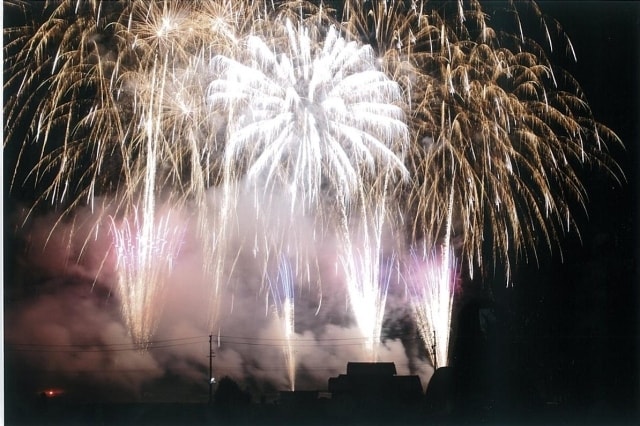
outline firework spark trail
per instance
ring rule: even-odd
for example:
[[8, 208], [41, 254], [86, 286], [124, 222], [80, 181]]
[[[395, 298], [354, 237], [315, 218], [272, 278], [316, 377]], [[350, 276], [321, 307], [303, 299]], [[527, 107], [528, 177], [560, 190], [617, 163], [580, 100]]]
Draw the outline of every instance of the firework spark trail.
[[[221, 233], [230, 232], [237, 207], [236, 199], [246, 190], [262, 193], [266, 202], [261, 206], [256, 202], [256, 216], [267, 215], [274, 208], [267, 195], [279, 193], [282, 187], [288, 193], [291, 213], [301, 211], [302, 216], [321, 211], [320, 220], [327, 220], [325, 214], [340, 222], [347, 220], [349, 205], [372, 186], [367, 183], [381, 175], [407, 176], [402, 157], [408, 140], [401, 107], [394, 105], [402, 100], [398, 85], [376, 69], [375, 61], [370, 48], [343, 39], [335, 27], [330, 27], [323, 39], [317, 41], [314, 31], [301, 24], [296, 26], [289, 20], [284, 20], [285, 43], [279, 44], [254, 34], [246, 39], [247, 57], [236, 59], [218, 55], [212, 60], [213, 67], [222, 77], [209, 85], [208, 101], [212, 109], [226, 112], [227, 132], [224, 156], [224, 195], [219, 218]], [[223, 272], [221, 257], [218, 257], [217, 276]], [[243, 178], [245, 186], [234, 183]]]
[[377, 346], [380, 342], [381, 331], [389, 281], [380, 277], [381, 259], [381, 254], [375, 250], [376, 247], [365, 246], [360, 248], [349, 247], [347, 242], [345, 252], [340, 257], [341, 263], [345, 273], [345, 281], [348, 291], [349, 303], [357, 325], [362, 335], [365, 339], [364, 349], [371, 362], [377, 360]]
[[287, 367], [288, 377], [291, 391], [295, 391], [295, 381], [296, 363], [294, 346], [295, 328], [295, 299], [294, 278], [290, 263], [284, 255], [279, 256], [277, 275], [274, 281], [268, 278], [269, 289], [275, 304], [276, 312], [282, 322], [285, 341], [285, 346], [283, 350]]
[[134, 210], [133, 221], [126, 218], [119, 222], [112, 218], [111, 226], [117, 258], [118, 290], [122, 303], [123, 316], [135, 342], [142, 345], [149, 341], [153, 334], [164, 304], [164, 285], [167, 281], [182, 245], [183, 232], [180, 226], [174, 226], [170, 213], [154, 217], [148, 215], [148, 210]]
[[247, 39], [248, 57], [243, 63], [221, 55], [214, 58], [213, 64], [223, 76], [209, 86], [209, 101], [213, 109], [223, 109], [229, 113], [224, 160], [225, 182], [232, 182], [244, 176], [250, 184], [258, 185], [268, 193], [275, 187], [289, 189], [292, 211], [300, 203], [303, 214], [313, 212], [329, 203], [346, 205], [368, 186], [368, 182], [379, 174], [394, 173], [407, 177], [402, 155], [407, 149], [407, 129], [403, 119], [402, 109], [394, 104], [402, 101], [399, 86], [376, 68], [371, 48], [343, 39], [335, 27], [330, 27], [324, 40], [313, 40], [309, 28], [286, 21], [287, 47], [276, 46], [258, 36], [252, 36]]
[[403, 276], [405, 281], [421, 338], [424, 342], [434, 367], [438, 368], [448, 365], [448, 356], [451, 319], [457, 275], [454, 255], [451, 249], [447, 251], [426, 253], [414, 250], [410, 252], [408, 265]]
[[576, 81], [549, 63], [545, 48], [532, 39], [523, 35], [521, 11], [525, 11], [545, 29], [544, 43], [552, 42], [547, 20], [535, 2], [509, 2], [504, 11], [494, 10], [496, 14], [505, 12], [519, 30], [513, 37], [489, 26], [488, 15], [479, 2], [431, 2], [373, 1], [366, 6], [354, 0], [346, 2], [346, 30], [355, 37], [375, 47], [383, 68], [404, 89], [408, 107], [406, 113], [412, 141], [406, 164], [413, 178], [407, 207], [410, 236], [415, 244], [424, 240], [434, 248], [441, 243], [452, 175], [456, 175], [454, 227], [462, 237], [459, 253], [471, 276], [475, 266], [483, 269], [485, 246], [490, 245], [494, 262], [501, 261], [508, 277], [512, 258], [536, 256], [538, 243], [546, 244], [550, 250], [559, 243], [559, 236], [575, 226], [571, 207], [573, 201], [583, 206], [586, 194], [576, 171], [585, 165], [596, 165], [618, 180], [623, 174], [607, 152], [606, 142], [619, 143], [618, 136], [595, 120]]
[[[412, 141], [405, 165], [395, 164], [395, 169], [411, 171], [409, 206], [412, 237], [437, 243], [448, 181], [453, 160], [459, 177], [455, 203], [458, 226], [463, 234], [461, 255], [470, 265], [482, 263], [482, 241], [486, 241], [485, 223], [491, 222], [493, 254], [508, 263], [510, 255], [525, 255], [528, 247], [534, 249], [540, 233], [548, 246], [558, 241], [558, 234], [574, 226], [569, 201], [584, 202], [584, 190], [576, 174], [577, 165], [593, 163], [620, 177], [619, 169], [609, 157], [604, 142], [619, 140], [611, 131], [595, 121], [575, 81], [551, 66], [542, 47], [524, 35], [517, 3], [510, 3], [508, 13], [515, 18], [519, 34], [512, 38], [490, 27], [479, 2], [432, 5], [428, 2], [346, 1], [343, 19], [336, 19], [335, 42], [323, 38], [321, 29], [329, 20], [322, 11], [306, 2], [277, 2], [277, 14], [271, 2], [165, 2], [137, 1], [114, 3], [66, 1], [44, 9], [44, 24], [35, 27], [9, 28], [8, 61], [11, 74], [5, 87], [18, 88], [6, 105], [9, 139], [26, 122], [43, 154], [31, 174], [36, 180], [55, 175], [41, 197], [56, 204], [74, 198], [65, 214], [85, 200], [92, 204], [98, 191], [114, 191], [132, 194], [123, 204], [125, 211], [135, 204], [145, 160], [140, 153], [142, 115], [149, 98], [137, 81], [149, 81], [157, 63], [166, 62], [163, 78], [200, 75], [211, 56], [222, 55], [266, 77], [262, 82], [282, 86], [275, 102], [265, 104], [277, 107], [277, 114], [252, 117], [259, 97], [242, 96], [254, 104], [249, 108], [235, 108], [226, 129], [220, 110], [208, 108], [202, 80], [188, 78], [179, 96], [166, 95], [167, 103], [155, 118], [164, 137], [155, 154], [164, 166], [157, 181], [183, 196], [175, 198], [203, 205], [203, 192], [222, 181], [224, 168], [247, 169], [252, 177], [307, 184], [306, 197], [294, 191], [292, 200], [310, 204], [317, 199], [326, 177], [319, 178], [318, 146], [303, 144], [284, 162], [281, 170], [272, 167], [290, 146], [287, 134], [267, 149], [243, 150], [242, 143], [261, 133], [254, 128], [264, 126], [263, 137], [288, 121], [279, 115], [298, 116], [296, 124], [322, 122], [324, 107], [300, 109], [323, 102], [318, 98], [338, 74], [326, 76], [313, 54], [341, 64], [353, 55], [367, 54], [390, 78], [378, 81], [381, 87], [400, 86], [407, 98], [406, 114]], [[350, 149], [327, 151], [339, 192], [358, 190], [363, 178], [345, 179], [372, 167], [368, 157], [363, 168], [353, 168], [350, 156], [369, 157], [370, 152]], [[343, 89], [361, 97], [348, 105], [368, 106], [366, 84], [344, 84]], [[377, 112], [391, 107], [398, 100], [387, 93], [376, 101]], [[553, 36], [536, 3], [527, 2], [545, 28], [545, 43]], [[320, 49], [320, 45], [342, 47], [346, 54]], [[63, 134], [61, 146], [53, 147], [52, 134]], [[344, 126], [336, 132], [322, 132], [322, 140], [346, 130]], [[282, 76], [275, 77], [263, 68], [268, 64]], [[396, 132], [402, 124], [398, 122], [393, 127], [374, 131]], [[212, 216], [204, 212], [202, 229], [210, 228], [204, 218]], [[310, 125], [300, 139], [311, 136]], [[391, 112], [396, 121], [402, 121], [397, 111]], [[232, 165], [236, 153], [242, 158]], [[83, 178], [70, 184], [79, 173]], [[558, 85], [565, 79], [569, 87]]]
[[619, 143], [616, 134], [596, 121], [576, 81], [551, 64], [544, 47], [526, 36], [527, 28], [519, 12], [527, 9], [541, 25], [549, 50], [555, 35], [535, 2], [507, 2], [506, 11], [519, 34], [511, 36], [489, 26], [488, 14], [479, 2], [375, 1], [346, 0], [341, 17], [305, 1], [132, 1], [112, 2], [66, 0], [32, 6], [34, 26], [7, 27], [5, 89], [6, 145], [19, 144], [12, 187], [35, 183], [42, 193], [32, 207], [50, 203], [63, 219], [83, 207], [104, 199], [114, 217], [134, 217], [113, 227], [119, 259], [125, 319], [139, 342], [151, 333], [167, 264], [151, 262], [155, 250], [175, 251], [174, 243], [161, 244], [173, 232], [160, 216], [156, 199], [168, 203], [170, 210], [188, 207], [194, 212], [204, 254], [203, 271], [213, 277], [213, 316], [218, 315], [217, 292], [227, 282], [242, 251], [259, 246], [265, 259], [277, 251], [296, 259], [295, 277], [313, 260], [297, 246], [300, 236], [253, 236], [237, 248], [230, 240], [238, 234], [240, 199], [255, 194], [251, 214], [260, 217], [278, 214], [282, 192], [290, 214], [311, 217], [321, 237], [337, 235], [352, 307], [373, 354], [389, 282], [382, 267], [382, 225], [404, 233], [410, 251], [422, 244], [422, 262], [433, 263], [439, 246], [443, 276], [454, 267], [449, 238], [457, 236], [456, 257], [471, 273], [486, 263], [487, 245], [495, 263], [502, 261], [508, 276], [511, 259], [534, 254], [540, 241], [551, 249], [574, 224], [572, 202], [583, 206], [586, 194], [578, 175], [578, 167], [597, 165], [615, 178], [623, 175], [608, 153], [606, 142]]
[[342, 245], [339, 260], [344, 272], [344, 278], [348, 293], [349, 303], [357, 325], [365, 340], [365, 350], [371, 361], [377, 361], [377, 350], [380, 340], [388, 290], [391, 278], [395, 255], [391, 254], [387, 261], [383, 261], [387, 249], [383, 244], [385, 230], [388, 225], [387, 194], [386, 181], [382, 192], [385, 196], [372, 202], [362, 201], [360, 205], [361, 212], [355, 224], [344, 224], [340, 239]]
[[448, 208], [444, 228], [444, 238], [439, 252], [434, 249], [428, 249], [426, 244], [422, 243], [422, 251], [415, 247], [410, 250], [408, 263], [402, 276], [407, 289], [419, 331], [434, 368], [448, 366], [448, 359], [449, 341], [456, 283], [458, 273], [454, 251], [451, 245], [454, 193], [456, 189], [455, 178], [451, 181]]

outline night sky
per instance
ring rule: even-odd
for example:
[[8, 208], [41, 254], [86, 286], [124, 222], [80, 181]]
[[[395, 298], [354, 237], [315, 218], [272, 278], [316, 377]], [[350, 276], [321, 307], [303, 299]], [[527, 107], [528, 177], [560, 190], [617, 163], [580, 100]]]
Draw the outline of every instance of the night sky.
[[493, 286], [496, 299], [503, 313], [510, 340], [503, 342], [519, 369], [531, 369], [530, 373], [565, 394], [566, 402], [576, 412], [604, 413], [632, 410], [637, 414], [639, 403], [639, 364], [638, 327], [640, 323], [637, 262], [639, 253], [638, 204], [638, 158], [639, 116], [640, 4], [636, 2], [540, 2], [546, 14], [557, 19], [571, 39], [577, 55], [577, 62], [567, 61], [562, 50], [556, 61], [579, 81], [598, 120], [615, 130], [625, 145], [625, 150], [613, 147], [612, 152], [626, 174], [626, 183], [620, 186], [595, 170], [584, 170], [583, 178], [589, 195], [587, 211], [579, 220], [581, 239], [573, 232], [563, 240], [563, 254], [542, 255], [539, 264], [519, 264], [512, 287]]
[[[625, 173], [627, 180], [620, 185], [599, 170], [582, 170], [582, 177], [589, 196], [586, 213], [575, 209], [581, 235], [573, 232], [562, 237], [563, 252], [540, 249], [538, 262], [533, 259], [515, 265], [512, 285], [505, 286], [503, 277], [490, 272], [464, 284], [466, 291], [456, 308], [453, 363], [473, 365], [486, 371], [489, 379], [527, 382], [518, 388], [533, 392], [546, 403], [561, 404], [567, 411], [593, 413], [595, 419], [621, 412], [627, 418], [638, 415], [640, 403], [640, 301], [638, 268], [640, 233], [638, 226], [638, 179], [640, 124], [640, 2], [585, 2], [539, 1], [545, 14], [558, 20], [572, 41], [578, 62], [567, 59], [563, 46], [557, 46], [551, 61], [567, 70], [581, 85], [596, 119], [616, 131], [626, 148], [611, 146], [611, 152]], [[104, 318], [93, 318], [96, 324], [112, 323], [118, 309], [109, 303], [109, 291], [100, 287], [90, 295], [77, 293], [91, 281], [80, 271], [72, 278], [77, 281], [70, 285], [56, 265], [24, 263], [25, 241], [15, 236], [16, 210], [25, 194], [9, 194], [7, 189], [8, 159], [4, 159], [4, 294], [5, 336], [20, 341], [13, 329], [26, 321], [22, 315], [35, 299], [43, 300], [65, 291], [73, 301], [90, 299], [90, 303], [105, 303]], [[21, 404], [49, 386], [73, 394], [77, 385], [84, 393], [82, 373], [94, 377], [95, 364], [90, 363], [71, 379], [59, 375], [57, 369], [25, 362], [30, 352], [12, 350], [12, 341], [5, 340], [4, 367], [7, 411], [14, 404]], [[198, 362], [186, 360], [184, 366], [161, 374], [161, 365], [121, 359], [132, 376], [137, 369], [151, 372], [158, 390], [155, 394], [161, 400], [171, 393], [179, 401], [206, 400], [206, 386], [195, 378], [200, 373], [205, 374]], [[465, 341], [465, 313], [482, 306], [490, 306], [500, 333], [482, 355], [470, 354], [471, 348]], [[113, 398], [113, 390], [121, 390], [117, 379], [108, 375], [104, 388], [96, 388], [93, 380], [89, 399], [100, 401]], [[58, 305], [52, 316], [84, 309], [81, 305]], [[52, 331], [45, 325], [30, 328], [30, 338], [46, 332], [66, 333], [58, 329]], [[200, 334], [196, 345], [201, 354], [207, 344]], [[135, 400], [134, 393], [122, 392], [121, 396]], [[180, 371], [187, 371], [195, 376], [180, 377]], [[50, 271], [46, 274], [33, 273], [41, 269]], [[115, 326], [113, 333], [122, 332]], [[54, 352], [61, 348], [49, 347]]]
[[638, 204], [638, 156], [639, 118], [640, 3], [631, 2], [543, 2], [542, 7], [548, 15], [557, 18], [571, 38], [577, 55], [577, 63], [560, 63], [580, 82], [595, 115], [600, 121], [615, 130], [625, 144], [626, 150], [613, 149], [614, 157], [619, 160], [628, 181], [620, 187], [594, 170], [584, 170], [584, 178], [589, 196], [588, 212], [580, 222], [582, 242], [574, 233], [563, 241], [563, 262], [557, 252], [541, 260], [539, 269], [533, 265], [521, 266], [513, 289], [501, 289], [505, 309], [510, 310], [521, 328], [513, 333], [527, 343], [522, 346], [521, 356], [530, 357], [526, 363], [539, 363], [539, 374], [546, 374], [560, 386], [566, 386], [577, 407], [598, 411], [639, 406], [638, 327], [640, 323], [637, 262], [639, 253]]

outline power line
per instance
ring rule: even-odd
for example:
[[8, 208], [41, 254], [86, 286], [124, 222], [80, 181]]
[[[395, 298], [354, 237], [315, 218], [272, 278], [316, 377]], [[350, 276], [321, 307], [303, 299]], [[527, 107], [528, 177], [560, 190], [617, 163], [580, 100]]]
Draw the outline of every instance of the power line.
[[[194, 336], [182, 338], [166, 339], [146, 342], [139, 345], [132, 343], [93, 344], [86, 343], [78, 344], [57, 344], [19, 343], [5, 342], [5, 349], [15, 352], [69, 353], [114, 352], [136, 351], [143, 352], [152, 350], [205, 343], [208, 338], [213, 345], [212, 336]], [[267, 347], [275, 347], [292, 346], [296, 348], [361, 346], [366, 342], [367, 337], [323, 338], [312, 339], [308, 338], [296, 338], [289, 340], [282, 338], [267, 338], [242, 336], [220, 335], [218, 347], [225, 345], [237, 345]], [[403, 337], [407, 340], [420, 340], [414, 333], [410, 339], [406, 338], [410, 334], [399, 334], [392, 336], [382, 336], [382, 341], [399, 339]]]
[[42, 347], [14, 348], [11, 343], [7, 343], [6, 350], [17, 352], [31, 352], [54, 353], [83, 353], [100, 352], [98, 353], [107, 352], [115, 352], [134, 351], [145, 352], [151, 350], [166, 348], [171, 347], [191, 345], [200, 343], [202, 342], [192, 342], [188, 343], [183, 343], [169, 344], [158, 346], [141, 347], [119, 348], [108, 348], [108, 347], [89, 349], [47, 349], [47, 345], [42, 345]]
[[[50, 349], [51, 346], [45, 345], [31, 345], [28, 347], [13, 347], [13, 344], [7, 343], [4, 349], [15, 352], [31, 352], [54, 353], [89, 353], [138, 351], [143, 352], [160, 349], [174, 347], [206, 343], [201, 341], [194, 342], [170, 344], [142, 347], [116, 348], [100, 347], [89, 349], [84, 349], [85, 345], [75, 348], [63, 349], [59, 348], [55, 349]], [[280, 347], [291, 346], [295, 348], [312, 348], [335, 347], [361, 346], [365, 344], [364, 338], [359, 342], [335, 343], [324, 343], [320, 342], [314, 343], [310, 339], [307, 344], [303, 342], [297, 343], [294, 339], [291, 343], [284, 340], [279, 343], [267, 343], [244, 341], [235, 341], [221, 340], [218, 348], [225, 345], [234, 346]], [[414, 338], [413, 340], [419, 340], [419, 338]]]
[[319, 344], [314, 344], [310, 343], [306, 344], [297, 344], [295, 340], [289, 343], [285, 342], [279, 344], [273, 343], [246, 342], [224, 341], [220, 344], [233, 345], [260, 346], [271, 347], [282, 347], [286, 346], [299, 347], [301, 348], [306, 347], [325, 347], [360, 346], [366, 343], [364, 341], [360, 342], [347, 343]]
[[[128, 342], [130, 343], [113, 343], [107, 344], [89, 343], [67, 344], [48, 344], [26, 343], [10, 343], [12, 344], [22, 346], [31, 346], [54, 347], [98, 347], [121, 346], [131, 346], [135, 344]], [[144, 342], [143, 345], [153, 345], [159, 343], [173, 342], [186, 340], [201, 339], [204, 337], [202, 336], [195, 336], [191, 337], [158, 340]]]

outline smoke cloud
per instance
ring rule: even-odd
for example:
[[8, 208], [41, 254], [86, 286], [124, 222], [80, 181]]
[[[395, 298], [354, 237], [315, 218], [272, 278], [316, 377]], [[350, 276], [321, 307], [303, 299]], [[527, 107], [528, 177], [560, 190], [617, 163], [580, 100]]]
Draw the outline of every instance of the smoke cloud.
[[[33, 386], [46, 387], [62, 385], [70, 388], [89, 389], [107, 394], [109, 398], [156, 398], [174, 399], [207, 397], [210, 333], [214, 342], [213, 377], [229, 376], [257, 395], [272, 394], [290, 387], [284, 348], [284, 328], [273, 295], [266, 284], [265, 275], [275, 276], [273, 254], [278, 247], [305, 267], [299, 269], [295, 279], [295, 334], [292, 339], [296, 364], [296, 389], [326, 389], [328, 378], [345, 372], [348, 361], [370, 361], [364, 351], [364, 341], [350, 311], [348, 295], [339, 271], [335, 238], [325, 232], [323, 238], [313, 221], [276, 208], [278, 201], [272, 198], [269, 214], [256, 216], [256, 209], [248, 208], [254, 201], [239, 198], [237, 212], [251, 212], [237, 217], [237, 230], [225, 244], [231, 248], [225, 282], [217, 296], [213, 290], [215, 278], [204, 272], [211, 259], [200, 243], [195, 225], [186, 211], [172, 217], [184, 227], [183, 239], [157, 306], [147, 306], [159, 319], [151, 343], [146, 347], [136, 346], [123, 318], [122, 300], [117, 287], [117, 261], [106, 215], [80, 211], [72, 222], [56, 222], [54, 216], [38, 216], [20, 228], [16, 238], [21, 249], [13, 254], [17, 272], [6, 285], [19, 289], [7, 306], [6, 339], [10, 359], [22, 368], [34, 372]], [[399, 374], [419, 374], [425, 387], [432, 371], [415, 331], [403, 289], [394, 281], [389, 291], [383, 334], [400, 337], [385, 338], [377, 351], [378, 361], [395, 361]], [[183, 388], [171, 384], [173, 390], [190, 388], [182, 394], [160, 391], [160, 385], [171, 380], [181, 382]], [[275, 233], [283, 243], [276, 247], [269, 240]], [[219, 202], [218, 194], [212, 193], [211, 203]]]

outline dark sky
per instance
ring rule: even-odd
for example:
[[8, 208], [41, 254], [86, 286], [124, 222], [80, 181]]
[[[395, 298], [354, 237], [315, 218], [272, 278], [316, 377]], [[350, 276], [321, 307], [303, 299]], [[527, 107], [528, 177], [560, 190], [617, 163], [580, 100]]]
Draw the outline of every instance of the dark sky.
[[[620, 186], [597, 170], [583, 170], [583, 177], [589, 197], [586, 214], [576, 213], [582, 239], [572, 232], [562, 240], [563, 254], [541, 251], [539, 264], [520, 264], [516, 267], [512, 287], [505, 287], [500, 278], [488, 278], [478, 285], [492, 288], [492, 305], [502, 334], [477, 365], [497, 376], [507, 374], [527, 380], [543, 398], [562, 403], [571, 410], [590, 410], [595, 413], [632, 412], [640, 403], [640, 354], [639, 350], [640, 298], [638, 269], [640, 233], [638, 226], [638, 179], [640, 124], [640, 2], [615, 2], [593, 1], [581, 2], [545, 1], [539, 3], [546, 14], [558, 20], [571, 39], [577, 56], [577, 62], [567, 60], [562, 47], [558, 46], [553, 61], [568, 70], [582, 86], [596, 119], [614, 130], [624, 142], [625, 150], [612, 146], [612, 154], [619, 162], [626, 175], [626, 181]], [[43, 371], [21, 364], [19, 355], [8, 352], [5, 356], [6, 390], [28, 391], [20, 382], [41, 384], [31, 376]], [[5, 311], [16, 311], [21, 302], [14, 290], [5, 288]], [[11, 271], [13, 262], [11, 240], [5, 237], [5, 268]], [[459, 311], [474, 305], [480, 306], [486, 302], [467, 298]], [[41, 297], [47, 297], [56, 282], [48, 282], [40, 291]], [[186, 394], [200, 392], [203, 387], [184, 384]], [[456, 352], [461, 364], [472, 355]], [[77, 306], [61, 306], [61, 310], [83, 309]], [[13, 325], [5, 321], [5, 331]], [[496, 365], [494, 360], [501, 360], [504, 364]], [[155, 368], [145, 364], [138, 368]]]
[[595, 170], [584, 170], [584, 178], [589, 196], [588, 211], [579, 221], [582, 242], [572, 233], [563, 242], [563, 262], [557, 252], [550, 257], [542, 257], [539, 268], [534, 265], [519, 265], [513, 288], [500, 290], [498, 297], [513, 322], [513, 338], [522, 343], [517, 350], [525, 363], [539, 363], [538, 374], [545, 375], [558, 386], [568, 388], [576, 410], [602, 410], [637, 407], [639, 399], [639, 328], [640, 320], [637, 265], [639, 252], [638, 206], [639, 125], [640, 73], [640, 2], [552, 2], [540, 2], [543, 11], [560, 22], [573, 43], [578, 62], [562, 61], [563, 53], [556, 60], [580, 82], [596, 118], [616, 132], [625, 144], [625, 151], [612, 146], [612, 152], [626, 174], [626, 183], [620, 186]]

